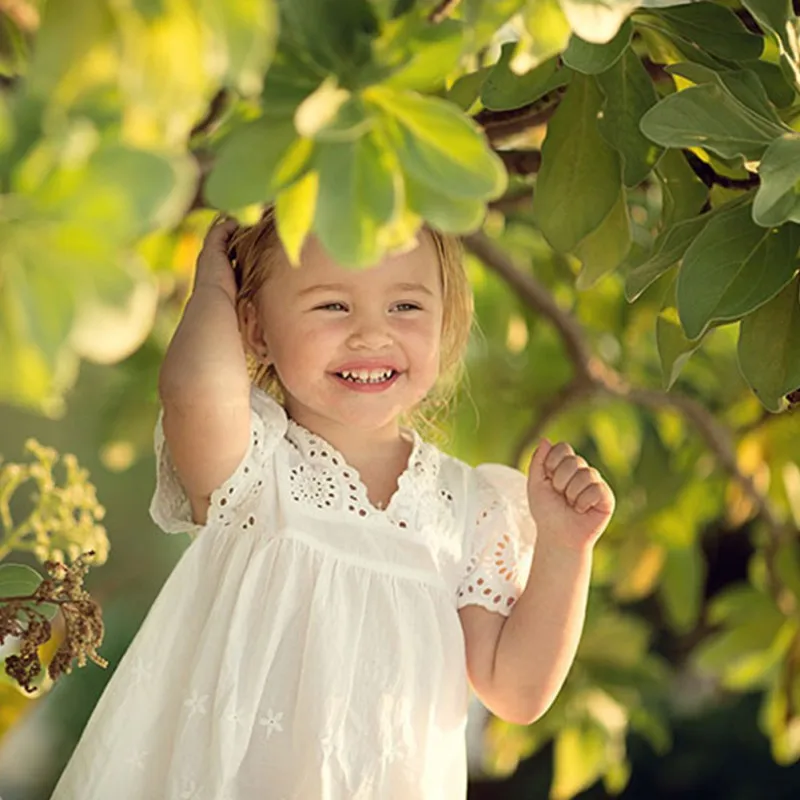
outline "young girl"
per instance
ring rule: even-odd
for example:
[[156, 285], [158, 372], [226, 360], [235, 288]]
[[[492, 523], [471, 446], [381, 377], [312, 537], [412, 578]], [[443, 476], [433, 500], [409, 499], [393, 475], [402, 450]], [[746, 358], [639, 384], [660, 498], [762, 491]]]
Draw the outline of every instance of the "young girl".
[[488, 708], [506, 720], [526, 725], [544, 713], [558, 692], [574, 657], [583, 621], [593, 545], [609, 521], [615, 500], [606, 483], [567, 444], [539, 444], [527, 475], [501, 465], [466, 466], [425, 442], [404, 422], [457, 371], [471, 324], [471, 296], [455, 240], [423, 228], [416, 246], [359, 272], [337, 266], [313, 236], [304, 244], [300, 268], [291, 267], [277, 237], [271, 209], [258, 224], [244, 229], [227, 220], [211, 227], [198, 261], [194, 290], [164, 361], [160, 383], [163, 412], [156, 431], [158, 474], [151, 515], [166, 532], [190, 531], [194, 536], [100, 700], [53, 797], [57, 800], [454, 800], [466, 797], [465, 727], [469, 684]]

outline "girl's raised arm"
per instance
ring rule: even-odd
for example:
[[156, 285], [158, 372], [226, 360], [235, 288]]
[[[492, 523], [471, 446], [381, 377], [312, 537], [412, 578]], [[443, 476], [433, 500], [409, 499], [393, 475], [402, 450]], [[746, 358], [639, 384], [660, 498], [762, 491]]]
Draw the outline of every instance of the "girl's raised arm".
[[243, 345], [238, 326], [235, 301], [236, 287], [232, 268], [226, 252], [227, 243], [237, 224], [233, 220], [215, 224], [208, 232], [198, 259], [193, 290], [178, 327], [167, 350], [159, 378], [159, 392], [164, 413], [163, 422], [165, 440], [179, 477], [190, 500], [195, 522], [204, 523], [211, 493], [233, 473], [247, 451], [250, 422], [250, 384]]

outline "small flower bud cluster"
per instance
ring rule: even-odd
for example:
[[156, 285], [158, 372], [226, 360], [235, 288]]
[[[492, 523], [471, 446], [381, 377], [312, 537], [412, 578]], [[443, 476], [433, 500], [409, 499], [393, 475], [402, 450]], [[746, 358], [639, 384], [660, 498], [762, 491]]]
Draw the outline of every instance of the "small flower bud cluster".
[[6, 658], [6, 671], [25, 691], [32, 693], [36, 690], [32, 682], [41, 674], [42, 666], [39, 655], [39, 647], [50, 639], [52, 634], [51, 624], [41, 609], [44, 604], [55, 604], [62, 613], [65, 629], [64, 637], [48, 667], [48, 674], [53, 681], [63, 674], [71, 672], [73, 661], [77, 660], [79, 667], [86, 665], [87, 658], [103, 668], [108, 664], [96, 651], [103, 641], [104, 629], [100, 607], [90, 596], [83, 586], [84, 577], [89, 568], [88, 561], [95, 555], [91, 551], [79, 556], [71, 566], [49, 560], [44, 565], [50, 577], [43, 580], [31, 596], [0, 598], [0, 645], [10, 636], [20, 638], [19, 652]]

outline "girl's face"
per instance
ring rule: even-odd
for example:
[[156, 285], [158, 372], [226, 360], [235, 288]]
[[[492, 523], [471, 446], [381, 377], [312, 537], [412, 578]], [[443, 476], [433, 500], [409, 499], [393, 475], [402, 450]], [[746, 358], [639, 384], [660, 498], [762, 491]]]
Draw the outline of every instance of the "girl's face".
[[282, 255], [259, 293], [257, 311], [246, 314], [246, 332], [251, 348], [273, 364], [284, 389], [287, 412], [296, 422], [324, 436], [331, 426], [394, 434], [399, 416], [422, 400], [433, 386], [438, 376], [443, 312], [440, 269], [434, 243], [423, 233], [415, 249], [386, 259], [366, 270], [347, 270], [333, 261], [313, 237], [304, 247], [300, 268], [292, 268]]

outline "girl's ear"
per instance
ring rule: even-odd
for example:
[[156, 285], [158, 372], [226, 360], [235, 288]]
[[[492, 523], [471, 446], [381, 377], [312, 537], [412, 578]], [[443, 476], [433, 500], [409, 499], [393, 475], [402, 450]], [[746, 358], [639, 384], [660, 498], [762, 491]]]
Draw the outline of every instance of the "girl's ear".
[[253, 300], [248, 300], [243, 304], [240, 323], [242, 338], [247, 349], [258, 362], [268, 366], [271, 362], [269, 351]]

